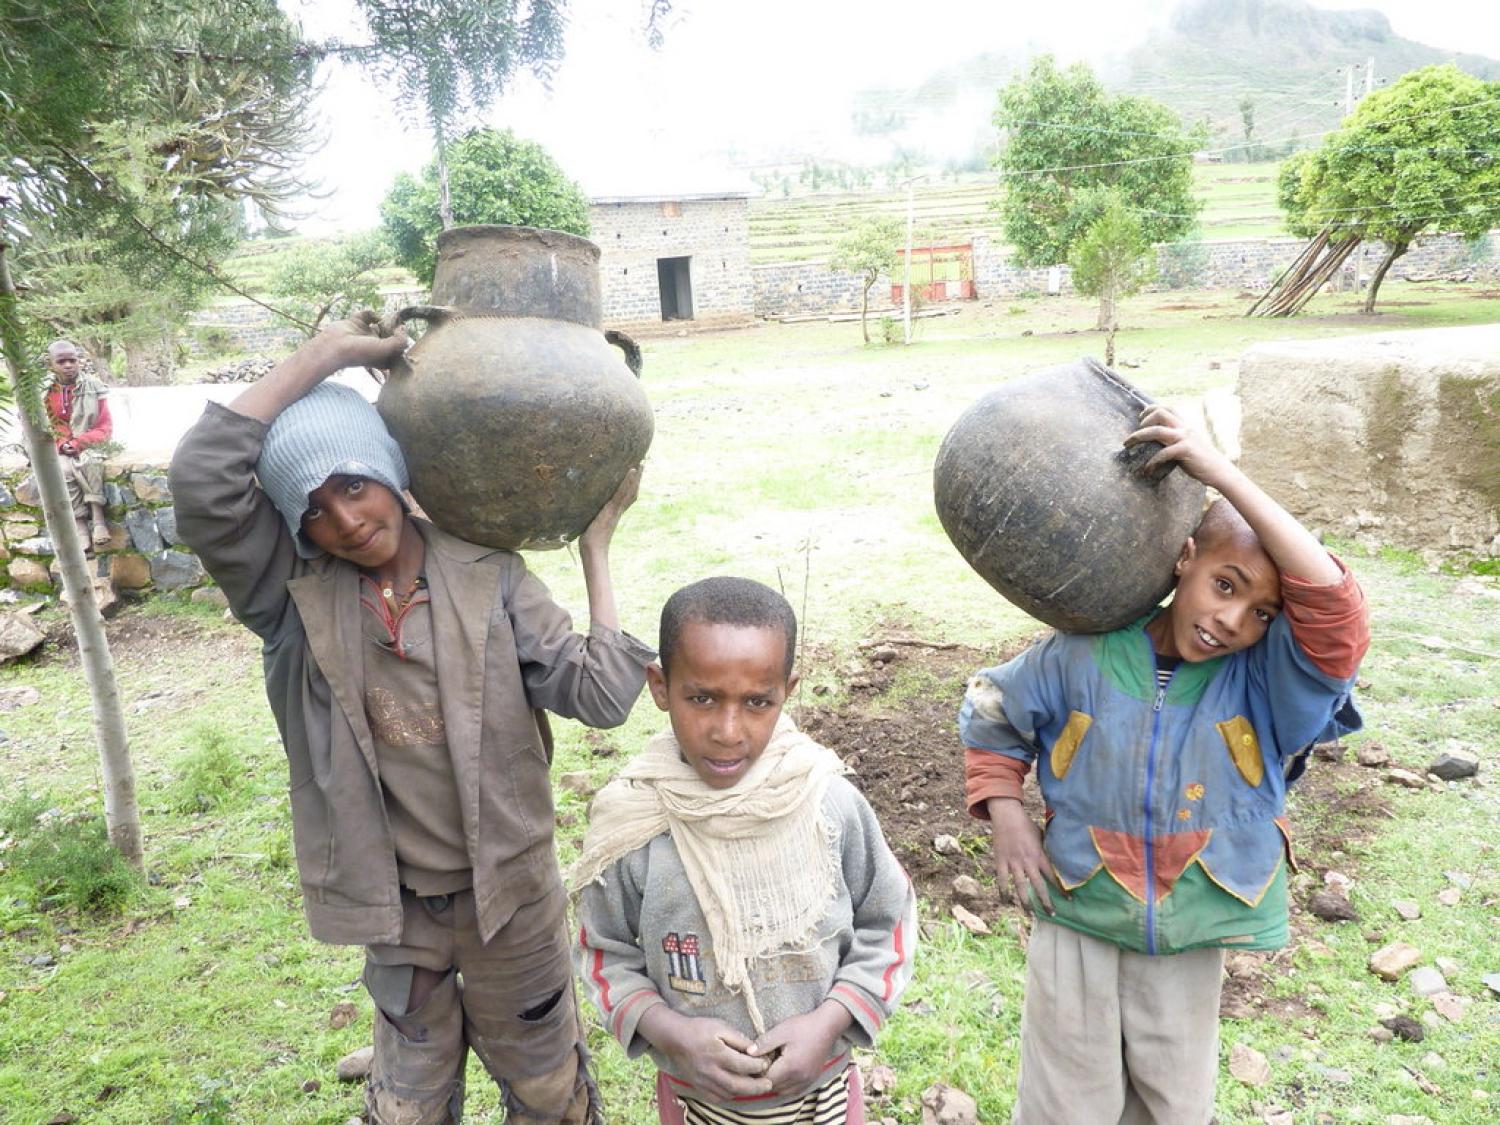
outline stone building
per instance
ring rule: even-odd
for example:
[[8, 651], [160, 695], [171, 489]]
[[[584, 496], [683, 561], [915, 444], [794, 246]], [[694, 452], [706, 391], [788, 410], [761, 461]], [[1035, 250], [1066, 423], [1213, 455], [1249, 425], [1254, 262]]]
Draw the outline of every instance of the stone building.
[[664, 322], [687, 321], [721, 326], [749, 322], [755, 315], [754, 285], [749, 262], [748, 200], [754, 188], [732, 184], [726, 176], [714, 186], [679, 182], [677, 187], [662, 191], [648, 185], [585, 185], [590, 195], [591, 240], [600, 246], [604, 323], [608, 327], [659, 326]]

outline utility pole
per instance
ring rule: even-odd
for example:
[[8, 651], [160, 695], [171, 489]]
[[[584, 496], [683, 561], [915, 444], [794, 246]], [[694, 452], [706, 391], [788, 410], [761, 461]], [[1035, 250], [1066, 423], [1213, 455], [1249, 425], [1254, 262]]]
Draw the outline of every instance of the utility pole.
[[910, 177], [904, 182], [907, 189], [907, 223], [903, 286], [903, 338], [905, 346], [911, 343], [911, 265], [914, 219], [914, 183], [927, 178], [925, 174]]
[[1373, 76], [1374, 70], [1374, 59], [1371, 57], [1367, 59], [1365, 75], [1365, 96], [1369, 96], [1373, 91], [1374, 80]]
[[1352, 63], [1345, 73], [1346, 83], [1344, 102], [1344, 116], [1351, 114], [1353, 110], [1354, 100], [1354, 67]]

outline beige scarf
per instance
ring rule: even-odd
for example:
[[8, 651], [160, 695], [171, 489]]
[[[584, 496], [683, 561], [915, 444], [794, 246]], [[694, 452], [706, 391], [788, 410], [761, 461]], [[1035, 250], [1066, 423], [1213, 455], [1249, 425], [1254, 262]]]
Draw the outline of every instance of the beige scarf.
[[725, 986], [742, 994], [757, 1034], [765, 1030], [750, 980], [750, 962], [774, 953], [806, 946], [817, 932], [834, 889], [835, 864], [830, 827], [821, 813], [828, 780], [846, 770], [837, 755], [806, 736], [783, 713], [766, 749], [737, 784], [725, 790], [708, 787], [684, 759], [670, 730], [658, 734], [594, 799], [580, 857], [568, 873], [573, 893], [599, 878], [610, 865], [664, 832], [671, 835], [707, 924], [719, 976]]

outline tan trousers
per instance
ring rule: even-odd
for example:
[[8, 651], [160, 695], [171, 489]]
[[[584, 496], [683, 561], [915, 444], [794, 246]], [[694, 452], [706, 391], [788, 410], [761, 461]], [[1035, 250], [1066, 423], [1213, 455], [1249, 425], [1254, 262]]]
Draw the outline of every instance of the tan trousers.
[[1038, 918], [1028, 945], [1026, 992], [1023, 1011], [1021, 1076], [1013, 1122], [1017, 1125], [1206, 1125], [1212, 1118], [1218, 1062], [1218, 1011], [1224, 964], [1223, 949], [1208, 949], [1155, 957], [1131, 952]]
[[403, 889], [404, 927], [402, 944], [368, 946], [364, 980], [378, 1011], [366, 1105], [373, 1125], [442, 1125], [462, 1119], [465, 1065], [470, 1047], [502, 1089], [508, 1120], [543, 1125], [582, 1125], [592, 1119], [597, 1095], [588, 1074], [565, 931], [565, 893], [560, 886], [543, 900], [521, 907], [488, 944], [480, 941], [472, 891], [420, 898]]
[[104, 465], [101, 461], [71, 456], [59, 453], [58, 457], [70, 504], [75, 518], [85, 520], [90, 518], [89, 504], [103, 505], [105, 501], [103, 486], [104, 474]]

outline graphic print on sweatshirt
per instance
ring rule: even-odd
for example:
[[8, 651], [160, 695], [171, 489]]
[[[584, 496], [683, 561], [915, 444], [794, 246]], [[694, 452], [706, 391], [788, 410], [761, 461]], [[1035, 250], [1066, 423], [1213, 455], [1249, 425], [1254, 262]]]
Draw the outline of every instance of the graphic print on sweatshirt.
[[708, 991], [701, 958], [702, 950], [699, 934], [691, 933], [680, 933], [674, 931], [666, 934], [662, 940], [663, 950], [667, 956], [669, 965], [668, 983], [673, 990], [701, 997]]

